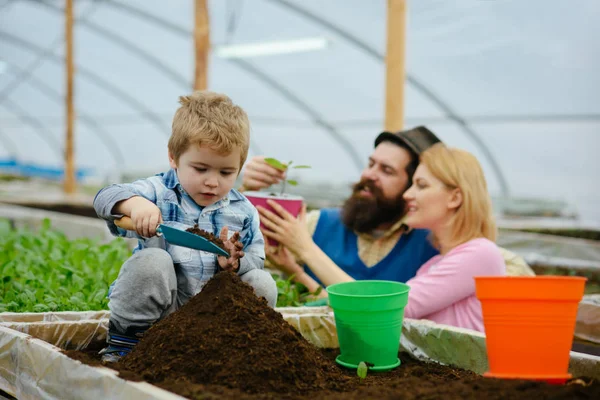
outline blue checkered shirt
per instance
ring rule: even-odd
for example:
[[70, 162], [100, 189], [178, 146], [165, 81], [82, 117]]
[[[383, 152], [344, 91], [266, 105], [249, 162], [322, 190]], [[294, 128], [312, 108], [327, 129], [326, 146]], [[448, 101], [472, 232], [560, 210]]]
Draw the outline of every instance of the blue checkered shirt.
[[218, 236], [222, 228], [227, 225], [230, 237], [236, 231], [240, 232], [240, 240], [243, 244], [245, 255], [240, 261], [239, 276], [253, 269], [263, 269], [265, 256], [263, 235], [259, 229], [259, 215], [254, 206], [239, 192], [233, 189], [222, 199], [207, 207], [199, 207], [180, 185], [175, 169], [146, 179], [141, 179], [129, 184], [116, 184], [105, 187], [94, 198], [94, 207], [99, 217], [106, 220], [109, 229], [113, 235], [138, 239], [138, 244], [133, 253], [148, 247], [162, 247], [172, 256], [176, 271], [180, 299], [186, 299], [198, 293], [206, 282], [217, 272], [218, 266], [216, 255], [211, 253], [168, 244], [161, 238], [144, 238], [132, 231], [127, 231], [115, 225], [114, 220], [123, 216], [110, 213], [117, 203], [135, 196], [141, 196], [156, 204], [160, 210], [165, 225], [184, 230], [197, 224], [199, 228], [212, 233]]

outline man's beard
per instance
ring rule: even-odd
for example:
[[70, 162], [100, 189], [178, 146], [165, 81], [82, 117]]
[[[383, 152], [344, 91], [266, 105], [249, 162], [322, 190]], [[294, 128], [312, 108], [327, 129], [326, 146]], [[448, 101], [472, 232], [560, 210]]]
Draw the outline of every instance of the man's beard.
[[[406, 203], [402, 196], [403, 192], [396, 198], [392, 199], [387, 199], [379, 188], [375, 186], [373, 182], [368, 180], [362, 180], [353, 186], [353, 190], [352, 194], [345, 202], [342, 208], [341, 215], [342, 221], [347, 228], [359, 233], [368, 233], [385, 223], [394, 223], [400, 219], [405, 213]], [[373, 196], [365, 196], [359, 192], [364, 188], [368, 188]]]

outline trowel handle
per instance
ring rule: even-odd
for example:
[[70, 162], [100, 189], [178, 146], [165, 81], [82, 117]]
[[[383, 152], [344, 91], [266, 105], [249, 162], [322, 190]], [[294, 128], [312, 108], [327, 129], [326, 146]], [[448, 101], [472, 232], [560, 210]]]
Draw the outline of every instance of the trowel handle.
[[131, 218], [127, 216], [124, 216], [119, 219], [114, 220], [114, 224], [123, 229], [131, 231], [135, 231], [135, 226], [134, 228], [133, 222]]
[[[127, 216], [124, 216], [119, 219], [114, 220], [115, 225], [116, 225], [121, 228], [130, 231], [135, 231], [135, 226], [134, 228], [133, 222], [131, 218]], [[162, 235], [159, 223], [156, 230], [156, 234], [157, 236], [161, 236]]]

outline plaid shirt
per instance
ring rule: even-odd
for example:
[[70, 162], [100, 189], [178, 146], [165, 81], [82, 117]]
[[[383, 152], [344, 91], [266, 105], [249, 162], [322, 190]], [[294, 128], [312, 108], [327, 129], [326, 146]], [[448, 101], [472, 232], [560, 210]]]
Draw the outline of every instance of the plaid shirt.
[[160, 210], [165, 225], [184, 230], [196, 224], [202, 229], [218, 236], [222, 228], [227, 225], [230, 237], [236, 231], [240, 232], [240, 240], [243, 244], [245, 255], [240, 261], [239, 276], [253, 269], [263, 269], [265, 256], [264, 249], [264, 239], [259, 227], [259, 216], [257, 210], [241, 193], [233, 189], [222, 199], [207, 207], [199, 207], [185, 191], [179, 182], [175, 170], [171, 170], [146, 179], [138, 180], [129, 184], [115, 184], [102, 189], [94, 198], [94, 207], [99, 217], [106, 220], [109, 229], [113, 235], [138, 239], [138, 246], [134, 249], [134, 253], [148, 247], [159, 247], [165, 249], [173, 259], [177, 275], [179, 296], [190, 297], [198, 293], [206, 282], [217, 272], [218, 266], [216, 255], [211, 253], [168, 244], [162, 237], [144, 238], [132, 231], [127, 231], [115, 225], [114, 220], [123, 216], [110, 213], [117, 203], [135, 196], [141, 196], [157, 205]]

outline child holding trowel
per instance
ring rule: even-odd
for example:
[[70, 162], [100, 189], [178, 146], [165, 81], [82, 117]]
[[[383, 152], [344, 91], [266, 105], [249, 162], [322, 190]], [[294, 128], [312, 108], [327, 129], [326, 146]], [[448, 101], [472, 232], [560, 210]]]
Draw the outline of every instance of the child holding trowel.
[[[113, 235], [139, 238], [139, 243], [132, 256], [122, 266], [117, 279], [109, 288], [109, 307], [111, 311], [107, 348], [102, 351], [104, 361], [114, 362], [129, 352], [144, 331], [157, 321], [174, 311], [201, 290], [203, 286], [220, 268], [237, 272], [242, 280], [253, 287], [257, 296], [265, 297], [270, 306], [274, 308], [277, 298], [277, 287], [270, 274], [264, 270], [264, 239], [259, 228], [259, 217], [257, 211], [245, 197], [232, 187], [247, 157], [249, 146], [249, 121], [246, 112], [225, 95], [209, 92], [196, 92], [192, 95], [180, 97], [180, 108], [176, 111], [172, 124], [172, 133], [168, 143], [169, 171], [128, 184], [115, 184], [102, 189], [94, 200], [94, 207], [99, 217], [106, 220]], [[226, 257], [172, 245], [155, 235], [158, 223], [184, 230], [194, 225], [221, 238], [231, 257]], [[131, 218], [135, 231], [127, 231], [117, 226], [114, 221], [124, 216]]]

